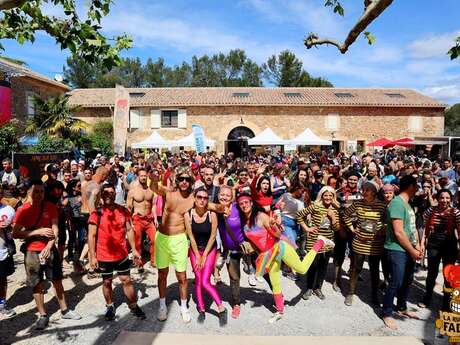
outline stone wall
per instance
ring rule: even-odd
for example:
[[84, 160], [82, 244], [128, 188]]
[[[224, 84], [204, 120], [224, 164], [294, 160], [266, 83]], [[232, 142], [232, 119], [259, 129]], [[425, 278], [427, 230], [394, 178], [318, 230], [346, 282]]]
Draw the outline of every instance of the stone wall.
[[[367, 107], [263, 107], [223, 107], [187, 107], [187, 129], [158, 129], [160, 135], [167, 139], [179, 139], [191, 133], [191, 124], [198, 124], [202, 126], [207, 137], [216, 140], [216, 148], [217, 152], [223, 152], [225, 147], [225, 140], [232, 129], [239, 126], [245, 126], [251, 129], [256, 135], [269, 126], [282, 139], [292, 139], [308, 127], [321, 138], [342, 141], [345, 147], [347, 140], [357, 140], [368, 142], [384, 136], [390, 139], [419, 136], [442, 136], [444, 132], [444, 113], [441, 109], [419, 108], [389, 108]], [[132, 129], [128, 135], [128, 147], [132, 143], [145, 139], [152, 131], [150, 121], [150, 108], [144, 108], [140, 129]], [[92, 124], [99, 119], [109, 119], [111, 115], [110, 108], [83, 109], [79, 117]], [[334, 130], [327, 129], [327, 119], [330, 114], [338, 115], [338, 128]], [[409, 120], [412, 116], [421, 118], [420, 129], [416, 131], [409, 129]]]
[[40, 97], [44, 99], [63, 93], [65, 91], [62, 89], [57, 87], [53, 87], [52, 85], [29, 78], [23, 77], [18, 78], [11, 78], [12, 96], [12, 116], [20, 121], [27, 121], [27, 94], [30, 93]]

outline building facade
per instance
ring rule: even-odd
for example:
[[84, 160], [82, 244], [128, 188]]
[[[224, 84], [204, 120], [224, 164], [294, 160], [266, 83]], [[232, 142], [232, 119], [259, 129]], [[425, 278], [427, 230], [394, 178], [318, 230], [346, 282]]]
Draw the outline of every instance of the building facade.
[[[253, 137], [269, 126], [282, 139], [291, 139], [308, 128], [324, 139], [332, 140], [337, 150], [356, 150], [356, 146], [363, 146], [367, 143], [381, 137], [396, 139], [403, 137], [428, 136], [441, 136], [444, 132], [444, 105], [429, 97], [409, 89], [349, 89], [327, 88], [150, 88], [146, 89], [126, 89], [129, 95], [129, 114], [126, 145], [143, 140], [156, 129], [164, 139], [176, 140], [190, 134], [192, 124], [202, 125], [206, 136], [216, 141], [215, 150], [220, 153], [239, 150], [241, 138]], [[71, 104], [81, 106], [77, 117], [91, 124], [101, 120], [114, 120], [115, 89], [77, 89], [70, 92]]]
[[70, 91], [70, 89], [67, 85], [48, 78], [31, 70], [25, 66], [22, 66], [0, 58], [0, 80], [2, 86], [0, 90], [0, 95], [3, 105], [9, 105], [1, 108], [2, 116], [7, 114], [11, 118], [24, 122], [35, 115], [34, 95], [44, 99]]

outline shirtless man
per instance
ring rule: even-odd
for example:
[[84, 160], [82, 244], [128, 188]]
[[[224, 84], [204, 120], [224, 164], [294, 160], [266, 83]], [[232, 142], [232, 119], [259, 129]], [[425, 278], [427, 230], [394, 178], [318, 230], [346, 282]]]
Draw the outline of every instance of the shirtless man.
[[[155, 198], [154, 193], [147, 184], [147, 172], [145, 168], [139, 168], [137, 175], [137, 183], [133, 184], [131, 189], [129, 190], [127, 198], [127, 208], [132, 213], [135, 241], [135, 246], [138, 253], [142, 253], [142, 235], [145, 231], [151, 242], [150, 253], [150, 261], [152, 268], [154, 265], [154, 247], [156, 230], [158, 227]], [[139, 273], [143, 273], [143, 266], [139, 267]], [[142, 266], [145, 263], [142, 260]]]
[[190, 312], [187, 306], [187, 282], [186, 273], [188, 253], [188, 241], [185, 228], [184, 215], [187, 211], [193, 207], [194, 201], [192, 190], [194, 182], [193, 174], [189, 168], [185, 166], [179, 167], [175, 176], [175, 188], [172, 190], [166, 187], [157, 185], [160, 180], [159, 172], [154, 172], [151, 186], [154, 192], [164, 197], [165, 203], [164, 212], [162, 218], [162, 223], [156, 236], [155, 245], [155, 262], [159, 271], [158, 282], [160, 301], [160, 307], [158, 313], [158, 321], [165, 321], [167, 318], [166, 295], [167, 279], [170, 264], [175, 265], [176, 275], [179, 286], [179, 290], [181, 302], [181, 315], [184, 322], [188, 324], [191, 320]]
[[[97, 208], [99, 201], [99, 196], [100, 188], [103, 182], [107, 179], [109, 172], [105, 167], [99, 167], [96, 171], [92, 179], [86, 182], [86, 178], [87, 174], [85, 174], [85, 180], [82, 184], [81, 191], [81, 203], [82, 201], [81, 211], [82, 215], [88, 220], [91, 213]], [[85, 259], [88, 254], [88, 245], [89, 244], [85, 243], [80, 256], [80, 264], [85, 265], [89, 262]]]

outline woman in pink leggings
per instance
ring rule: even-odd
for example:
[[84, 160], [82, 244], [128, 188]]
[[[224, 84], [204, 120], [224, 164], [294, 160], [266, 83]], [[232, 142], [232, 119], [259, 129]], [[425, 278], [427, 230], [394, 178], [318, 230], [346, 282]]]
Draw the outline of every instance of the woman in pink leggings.
[[196, 296], [199, 314], [198, 319], [198, 323], [203, 323], [205, 319], [205, 306], [203, 296], [203, 289], [210, 295], [218, 307], [219, 317], [219, 325], [224, 326], [227, 322], [227, 312], [217, 291], [210, 283], [210, 278], [215, 268], [217, 250], [215, 241], [217, 232], [217, 218], [215, 213], [208, 211], [208, 193], [204, 187], [200, 187], [194, 191], [195, 202], [194, 206], [189, 212], [184, 215], [187, 234], [190, 240], [189, 256], [195, 276], [195, 280]]

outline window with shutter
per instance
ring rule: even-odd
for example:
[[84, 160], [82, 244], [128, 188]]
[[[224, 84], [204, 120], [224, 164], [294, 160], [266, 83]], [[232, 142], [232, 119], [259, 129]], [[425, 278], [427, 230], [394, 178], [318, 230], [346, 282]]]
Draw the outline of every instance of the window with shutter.
[[178, 128], [187, 128], [187, 124], [186, 111], [185, 109], [182, 109], [178, 111]]
[[326, 118], [326, 128], [330, 131], [335, 131], [339, 129], [339, 116], [336, 114], [328, 114]]
[[140, 128], [141, 114], [141, 110], [139, 109], [131, 109], [130, 112], [130, 128], [132, 129], [136, 129]]
[[27, 109], [26, 110], [26, 114], [28, 118], [33, 118], [35, 115], [35, 109], [34, 98], [34, 94], [30, 92], [27, 92], [26, 95], [26, 105]]
[[408, 128], [410, 132], [419, 132], [423, 130], [423, 118], [420, 116], [409, 116], [408, 121]]
[[176, 110], [162, 110], [161, 113], [161, 127], [164, 128], [178, 128], [178, 111]]
[[161, 128], [161, 110], [157, 109], [153, 110], [151, 110], [150, 115], [150, 127], [153, 128], [158, 129], [156, 128]]

